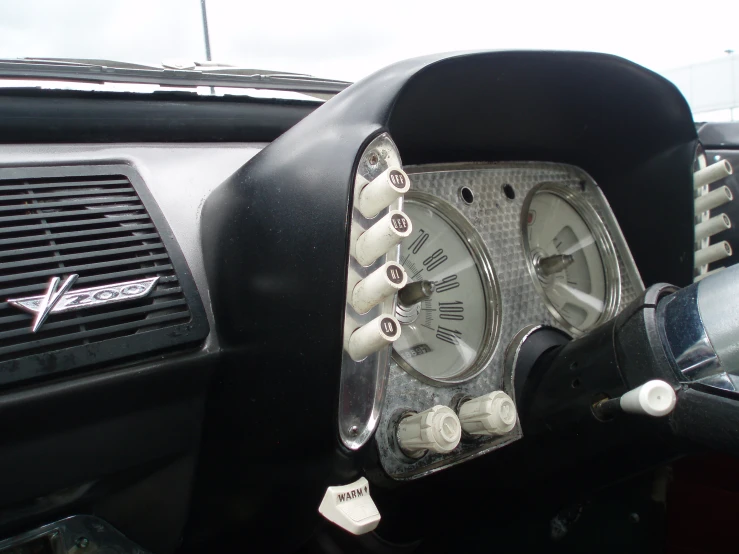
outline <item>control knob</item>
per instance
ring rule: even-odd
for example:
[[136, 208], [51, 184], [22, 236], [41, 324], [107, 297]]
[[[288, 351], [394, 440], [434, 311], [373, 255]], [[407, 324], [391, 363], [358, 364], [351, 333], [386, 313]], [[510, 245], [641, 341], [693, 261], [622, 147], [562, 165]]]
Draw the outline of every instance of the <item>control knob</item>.
[[464, 402], [459, 409], [459, 417], [462, 428], [467, 434], [478, 436], [499, 436], [507, 434], [514, 428], [517, 417], [516, 407], [512, 399], [504, 391], [494, 391], [490, 393]]
[[438, 405], [425, 411], [408, 415], [400, 420], [397, 430], [397, 438], [402, 451], [410, 457], [420, 457], [427, 451], [438, 453], [448, 453], [455, 449], [460, 441], [462, 428], [455, 412], [447, 406]]

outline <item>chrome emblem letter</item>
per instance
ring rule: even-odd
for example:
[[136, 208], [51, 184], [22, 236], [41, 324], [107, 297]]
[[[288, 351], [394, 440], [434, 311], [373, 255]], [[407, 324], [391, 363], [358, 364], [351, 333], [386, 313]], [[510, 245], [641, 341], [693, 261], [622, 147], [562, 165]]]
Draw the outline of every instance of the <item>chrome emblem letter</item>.
[[88, 308], [106, 304], [143, 298], [149, 294], [157, 282], [159, 277], [145, 279], [70, 291], [79, 276], [75, 274], [68, 277], [57, 291], [60, 280], [59, 277], [53, 277], [44, 295], [7, 300], [9, 304], [36, 315], [31, 329], [35, 334], [50, 314], [59, 313]]

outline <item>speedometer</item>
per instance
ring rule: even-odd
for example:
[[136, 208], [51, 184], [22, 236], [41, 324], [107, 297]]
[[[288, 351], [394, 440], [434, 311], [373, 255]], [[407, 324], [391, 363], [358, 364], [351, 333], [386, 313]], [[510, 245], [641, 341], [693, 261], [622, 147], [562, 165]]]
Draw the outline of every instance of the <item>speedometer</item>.
[[544, 184], [535, 189], [525, 204], [522, 218], [524, 246], [528, 267], [535, 285], [543, 296], [550, 311], [568, 330], [579, 332], [585, 331], [608, 319], [614, 313], [618, 300], [620, 281], [615, 250], [603, 223], [592, 207], [578, 197], [577, 193], [564, 186]]
[[482, 240], [465, 218], [450, 205], [432, 196], [420, 193], [411, 193], [406, 196], [404, 209], [413, 223], [414, 232], [401, 245], [400, 260], [408, 275], [408, 284], [399, 292], [396, 316], [402, 327], [402, 334], [394, 344], [394, 359], [403, 369], [420, 378], [437, 383], [456, 383], [472, 377], [485, 367], [493, 353], [499, 326], [499, 292], [496, 279]]

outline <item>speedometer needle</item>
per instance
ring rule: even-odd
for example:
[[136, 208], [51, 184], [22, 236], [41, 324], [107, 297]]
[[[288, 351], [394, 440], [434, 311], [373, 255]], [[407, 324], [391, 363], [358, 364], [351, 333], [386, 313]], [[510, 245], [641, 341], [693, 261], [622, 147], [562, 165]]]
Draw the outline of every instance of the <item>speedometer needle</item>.
[[430, 298], [436, 287], [432, 281], [422, 280], [409, 283], [399, 291], [398, 296], [400, 304], [406, 307], [412, 306], [428, 298]]
[[565, 254], [561, 255], [554, 255], [539, 259], [536, 267], [543, 276], [548, 276], [562, 271], [574, 262], [574, 258], [572, 255]]

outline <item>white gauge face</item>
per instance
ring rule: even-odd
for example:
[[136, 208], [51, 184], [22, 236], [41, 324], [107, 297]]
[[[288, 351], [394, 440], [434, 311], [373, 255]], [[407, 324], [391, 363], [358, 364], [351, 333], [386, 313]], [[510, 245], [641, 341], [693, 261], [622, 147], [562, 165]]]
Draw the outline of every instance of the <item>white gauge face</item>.
[[[394, 356], [401, 366], [411, 369], [432, 380], [458, 380], [475, 366], [485, 342], [487, 328], [491, 336], [490, 326], [486, 327], [490, 295], [494, 295], [493, 289], [486, 294], [477, 259], [468, 243], [450, 221], [434, 207], [415, 199], [407, 199], [404, 208], [413, 223], [413, 234], [402, 242], [400, 260], [408, 275], [409, 284], [399, 297], [396, 315], [402, 326], [401, 336], [394, 344]], [[446, 212], [451, 214], [454, 210], [450, 205]]]
[[570, 203], [558, 195], [547, 191], [535, 193], [530, 203], [526, 223], [526, 230], [528, 238], [528, 256], [531, 269], [542, 288], [545, 297], [553, 311], [570, 326], [583, 332], [597, 324], [606, 309], [608, 286], [602, 257], [596, 238], [583, 217]]

